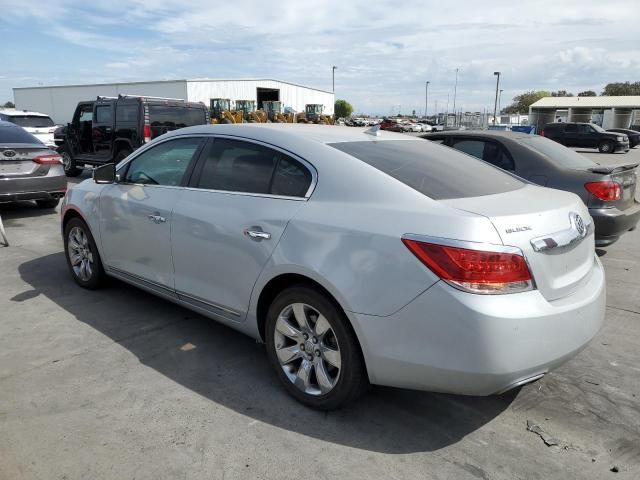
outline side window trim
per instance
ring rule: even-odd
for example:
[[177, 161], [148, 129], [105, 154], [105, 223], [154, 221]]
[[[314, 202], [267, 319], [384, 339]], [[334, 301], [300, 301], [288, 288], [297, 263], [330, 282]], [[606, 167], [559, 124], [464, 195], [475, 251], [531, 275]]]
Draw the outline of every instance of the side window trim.
[[[214, 135], [206, 135], [210, 138], [206, 143], [206, 149], [202, 149], [186, 188], [201, 191], [208, 191], [227, 194], [250, 196], [254, 196], [302, 201], [307, 201], [311, 196], [316, 187], [318, 175], [316, 169], [311, 163], [295, 154], [272, 144], [253, 139], [232, 135], [224, 135], [218, 134]], [[312, 177], [311, 183], [305, 195], [301, 197], [259, 193], [245, 192], [240, 192], [225, 190], [217, 190], [201, 188], [197, 187], [207, 157], [216, 139], [225, 139], [241, 141], [254, 144], [271, 149], [280, 154], [288, 156], [302, 164], [310, 173]], [[278, 165], [282, 157], [279, 156], [271, 176], [270, 183], [270, 189], [273, 182], [274, 175]]]
[[[116, 172], [120, 179], [118, 183], [125, 185], [140, 185], [145, 187], [166, 188], [183, 188], [187, 187], [189, 182], [192, 177], [196, 165], [200, 159], [205, 147], [208, 143], [208, 138], [204, 135], [190, 134], [192, 135], [185, 135], [175, 136], [156, 143], [146, 148], [142, 148], [136, 151], [132, 157], [128, 158], [126, 163], [121, 166]], [[139, 156], [165, 143], [184, 138], [196, 138], [202, 140], [199, 146], [195, 151], [179, 185], [172, 186], [168, 185], [138, 184], [124, 181], [132, 162], [136, 160]]]

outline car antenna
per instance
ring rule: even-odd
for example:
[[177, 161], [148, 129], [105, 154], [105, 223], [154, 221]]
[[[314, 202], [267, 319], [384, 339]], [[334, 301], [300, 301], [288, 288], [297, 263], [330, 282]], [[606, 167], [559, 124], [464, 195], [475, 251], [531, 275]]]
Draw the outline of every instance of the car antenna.
[[380, 125], [374, 125], [374, 126], [364, 131], [365, 134], [369, 134], [375, 136], [379, 136], [380, 134]]

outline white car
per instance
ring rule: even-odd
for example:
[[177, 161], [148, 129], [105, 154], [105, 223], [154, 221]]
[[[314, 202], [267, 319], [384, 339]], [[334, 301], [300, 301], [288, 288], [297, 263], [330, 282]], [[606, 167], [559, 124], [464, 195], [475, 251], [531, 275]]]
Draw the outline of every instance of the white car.
[[54, 132], [58, 127], [48, 115], [43, 113], [29, 111], [25, 110], [9, 109], [0, 109], [0, 120], [11, 122], [21, 127], [34, 136], [48, 147], [56, 149], [56, 145], [54, 141]]

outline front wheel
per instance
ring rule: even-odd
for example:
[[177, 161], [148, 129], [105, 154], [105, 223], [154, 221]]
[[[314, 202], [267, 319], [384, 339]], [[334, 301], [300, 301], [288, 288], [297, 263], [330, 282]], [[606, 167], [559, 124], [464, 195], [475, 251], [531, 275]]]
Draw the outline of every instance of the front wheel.
[[269, 308], [266, 325], [266, 342], [268, 355], [283, 385], [292, 396], [305, 405], [322, 410], [330, 410], [338, 408], [356, 399], [368, 386], [366, 371], [357, 340], [344, 314], [334, 302], [315, 289], [305, 286], [297, 286], [285, 290], [277, 296]]
[[101, 260], [92, 235], [88, 227], [82, 219], [78, 218], [73, 218], [66, 224], [64, 232], [64, 247], [67, 264], [74, 280], [81, 286], [88, 289], [97, 289], [104, 283], [105, 275]]
[[608, 141], [604, 141], [599, 144], [598, 149], [600, 153], [612, 153], [614, 150], [614, 146], [612, 142]]

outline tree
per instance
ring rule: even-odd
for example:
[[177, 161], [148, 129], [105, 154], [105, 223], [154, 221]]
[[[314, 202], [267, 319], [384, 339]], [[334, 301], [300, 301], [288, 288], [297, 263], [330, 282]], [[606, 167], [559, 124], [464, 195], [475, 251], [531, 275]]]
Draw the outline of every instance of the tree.
[[15, 104], [13, 102], [9, 101], [8, 100], [5, 104], [4, 102], [3, 108], [15, 108]]
[[334, 107], [334, 111], [336, 118], [346, 118], [350, 117], [353, 112], [353, 106], [345, 100], [340, 99], [335, 101]]
[[551, 95], [553, 97], [573, 97], [573, 94], [564, 90], [558, 90], [560, 91], [552, 92]]
[[551, 96], [551, 93], [547, 91], [527, 91], [513, 98], [513, 103], [502, 110], [507, 114], [524, 113], [528, 113], [530, 105], [541, 99], [541, 98]]
[[585, 91], [583, 91], [578, 93], [577, 96], [580, 97], [592, 97], [597, 96], [596, 92], [589, 90]]
[[606, 85], [602, 93], [603, 96], [621, 96], [640, 95], [640, 82], [637, 81], [633, 83], [628, 82], [620, 82], [610, 83]]

